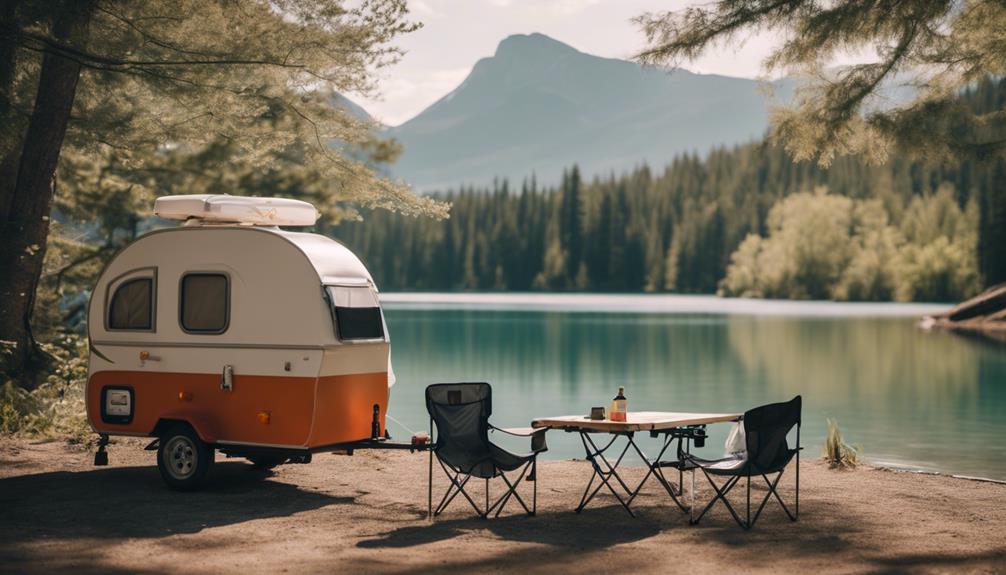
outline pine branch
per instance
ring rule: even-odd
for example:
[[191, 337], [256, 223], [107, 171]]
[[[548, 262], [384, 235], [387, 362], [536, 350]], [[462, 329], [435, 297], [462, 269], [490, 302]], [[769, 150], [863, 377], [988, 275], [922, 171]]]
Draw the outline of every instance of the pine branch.
[[207, 57], [223, 57], [220, 53], [189, 50], [160, 39], [139, 26], [132, 20], [105, 7], [98, 5], [97, 10], [124, 24], [132, 30], [139, 34], [144, 40], [162, 48], [183, 54]]
[[305, 69], [306, 65], [267, 59], [215, 58], [166, 60], [132, 60], [102, 55], [70, 46], [41, 34], [22, 31], [16, 34], [6, 36], [3, 41], [34, 51], [66, 58], [90, 68], [113, 71], [123, 68], [211, 66], [265, 66], [298, 69]]
[[649, 43], [656, 45], [637, 54], [634, 58], [646, 64], [674, 62], [680, 58], [691, 59], [696, 57], [713, 42], [726, 40], [746, 27], [757, 27], [772, 18], [779, 18], [796, 11], [805, 4], [807, 0], [775, 0], [767, 3], [757, 0], [722, 0], [709, 7], [689, 8], [678, 13], [645, 14], [634, 19], [634, 23], [642, 27]]

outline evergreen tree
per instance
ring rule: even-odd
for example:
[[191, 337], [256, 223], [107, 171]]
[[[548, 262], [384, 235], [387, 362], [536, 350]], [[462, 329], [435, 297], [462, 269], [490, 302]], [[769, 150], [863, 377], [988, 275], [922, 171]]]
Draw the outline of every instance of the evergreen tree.
[[[436, 196], [453, 207], [450, 219], [441, 221], [368, 211], [365, 220], [320, 227], [363, 255], [383, 289], [469, 289], [714, 292], [782, 297], [815, 297], [874, 300], [965, 297], [981, 287], [978, 270], [994, 269], [1003, 246], [997, 213], [987, 211], [981, 200], [1000, 192], [1004, 167], [973, 162], [933, 163], [896, 156], [885, 166], [867, 165], [854, 158], [838, 158], [828, 169], [811, 162], [795, 162], [778, 146], [754, 144], [712, 151], [704, 160], [692, 154], [677, 157], [656, 177], [646, 168], [578, 184], [578, 210], [570, 210], [571, 170], [556, 188], [538, 189], [533, 178], [522, 184], [520, 194], [510, 194], [508, 182], [483, 190], [468, 188]], [[837, 226], [846, 235], [821, 254], [843, 256], [833, 264], [813, 250], [762, 262], [766, 271], [777, 270], [782, 279], [754, 273], [740, 283], [734, 270], [756, 270], [763, 244], [777, 234], [770, 214], [791, 197], [825, 187], [831, 197], [851, 200], [848, 223]], [[948, 221], [960, 222], [974, 212], [975, 228], [988, 227], [973, 240], [945, 226]], [[829, 226], [812, 224], [789, 242], [797, 248], [811, 246]], [[579, 243], [562, 238], [561, 229], [571, 230], [570, 213], [580, 213]], [[575, 270], [567, 263], [571, 250], [582, 254]], [[739, 267], [731, 263], [739, 257], [756, 263]], [[403, 255], [416, 264], [400, 272]], [[785, 258], [804, 263], [793, 267], [779, 263]], [[979, 253], [985, 261], [979, 269]]]
[[995, 164], [993, 169], [988, 173], [986, 182], [981, 187], [980, 215], [979, 234], [979, 260], [980, 272], [984, 277], [986, 285], [993, 285], [1006, 282], [1006, 160], [1000, 159]]
[[565, 260], [567, 283], [571, 285], [580, 267], [582, 247], [582, 215], [583, 211], [580, 194], [581, 180], [578, 166], [574, 165], [568, 172], [564, 171], [561, 187], [560, 232], [560, 244], [565, 254]]
[[[997, 0], [971, 0], [964, 2], [909, 0], [816, 2], [812, 0], [720, 0], [675, 11], [643, 14], [636, 19], [649, 44], [637, 57], [646, 64], [673, 64], [697, 58], [708, 50], [752, 31], [772, 30], [787, 37], [764, 61], [765, 72], [799, 73], [816, 80], [800, 88], [794, 104], [775, 113], [772, 132], [797, 159], [816, 158], [827, 164], [842, 154], [861, 153], [883, 161], [893, 148], [935, 159], [981, 158], [1006, 155], [1006, 116], [979, 109], [955, 96], [989, 76], [1002, 77], [1006, 72], [1001, 33], [1006, 25], [1006, 5]], [[918, 90], [915, 101], [896, 108], [876, 106], [897, 75], [897, 82], [910, 84]], [[834, 67], [832, 61], [836, 54], [857, 52], [868, 48], [878, 55], [878, 61]], [[1001, 110], [1003, 101], [984, 91], [975, 100], [993, 110]]]
[[[407, 21], [404, 0], [369, 0], [358, 4], [331, 0], [240, 0], [235, 2], [84, 0], [10, 0], [0, 6], [0, 266], [0, 340], [0, 369], [30, 385], [29, 360], [40, 359], [31, 330], [33, 305], [47, 259], [54, 200], [79, 214], [85, 206], [73, 204], [87, 195], [99, 219], [108, 214], [102, 207], [113, 194], [130, 196], [123, 204], [149, 204], [152, 194], [174, 190], [248, 193], [271, 188], [313, 199], [329, 216], [339, 216], [338, 201], [353, 200], [359, 205], [398, 209], [410, 213], [444, 214], [444, 207], [376, 174], [358, 155], [381, 161], [394, 157], [396, 146], [376, 140], [373, 129], [332, 104], [335, 93], [372, 90], [375, 70], [394, 61], [400, 53], [391, 41], [417, 27]], [[107, 256], [114, 246], [102, 245], [98, 256], [86, 255], [87, 245], [77, 244], [64, 265]], [[130, 210], [138, 222], [145, 210]], [[343, 143], [339, 151], [330, 146], [332, 140]]]

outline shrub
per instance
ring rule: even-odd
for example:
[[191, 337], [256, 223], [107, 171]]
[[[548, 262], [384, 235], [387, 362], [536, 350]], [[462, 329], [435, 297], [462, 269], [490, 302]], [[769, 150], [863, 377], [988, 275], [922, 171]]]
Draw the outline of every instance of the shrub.
[[851, 468], [857, 465], [861, 448], [857, 446], [853, 446], [846, 444], [843, 440], [836, 420], [829, 418], [827, 421], [827, 434], [824, 446], [823, 455], [823, 459], [828, 462], [831, 468]]
[[66, 336], [52, 344], [42, 344], [43, 351], [50, 355], [52, 368], [38, 387], [30, 391], [20, 387], [11, 381], [6, 381], [0, 388], [0, 436], [64, 437], [75, 443], [86, 443], [93, 435], [86, 419], [84, 392], [87, 375], [87, 340], [78, 336]]

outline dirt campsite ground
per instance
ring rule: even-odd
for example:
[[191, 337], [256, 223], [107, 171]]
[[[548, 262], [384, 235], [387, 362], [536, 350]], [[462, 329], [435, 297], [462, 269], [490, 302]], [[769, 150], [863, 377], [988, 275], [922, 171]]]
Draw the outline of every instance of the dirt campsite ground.
[[[151, 454], [135, 439], [112, 445], [110, 467], [92, 467], [90, 454], [57, 442], [4, 441], [0, 443], [0, 572], [21, 573], [303, 573], [470, 573], [490, 571], [532, 573], [598, 572], [617, 573], [1006, 573], [1006, 485], [862, 467], [853, 471], [834, 471], [817, 461], [802, 462], [800, 522], [789, 523], [773, 501], [751, 533], [740, 530], [721, 506], [694, 528], [652, 482], [636, 503], [637, 519], [630, 518], [610, 496], [597, 498], [581, 515], [572, 512], [591, 471], [584, 461], [546, 461], [539, 466], [538, 517], [525, 517], [513, 503], [499, 519], [476, 519], [460, 497], [435, 523], [426, 520], [426, 456], [404, 452], [358, 452], [353, 456], [319, 455], [311, 465], [286, 465], [271, 472], [254, 470], [243, 460], [217, 459], [208, 488], [198, 493], [175, 493], [163, 486]], [[437, 469], [437, 492], [447, 485]], [[793, 488], [785, 478], [784, 494]]]

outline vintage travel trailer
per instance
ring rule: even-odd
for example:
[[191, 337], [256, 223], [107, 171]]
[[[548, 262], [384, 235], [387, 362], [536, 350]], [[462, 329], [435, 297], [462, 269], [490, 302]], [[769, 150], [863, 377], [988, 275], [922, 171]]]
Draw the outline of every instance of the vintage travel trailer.
[[106, 446], [110, 435], [154, 436], [160, 474], [172, 488], [195, 488], [204, 478], [217, 451], [268, 467], [287, 462], [308, 462], [312, 452], [354, 449], [382, 441], [390, 387], [395, 381], [390, 365], [390, 343], [375, 283], [362, 262], [346, 247], [322, 235], [285, 231], [278, 226], [311, 226], [319, 216], [312, 204], [288, 199], [233, 197], [225, 194], [158, 197], [154, 212], [162, 218], [183, 222], [178, 227], [148, 232], [118, 253], [101, 273], [89, 303], [90, 370], [86, 393], [88, 419], [101, 438], [95, 464], [107, 464]]

